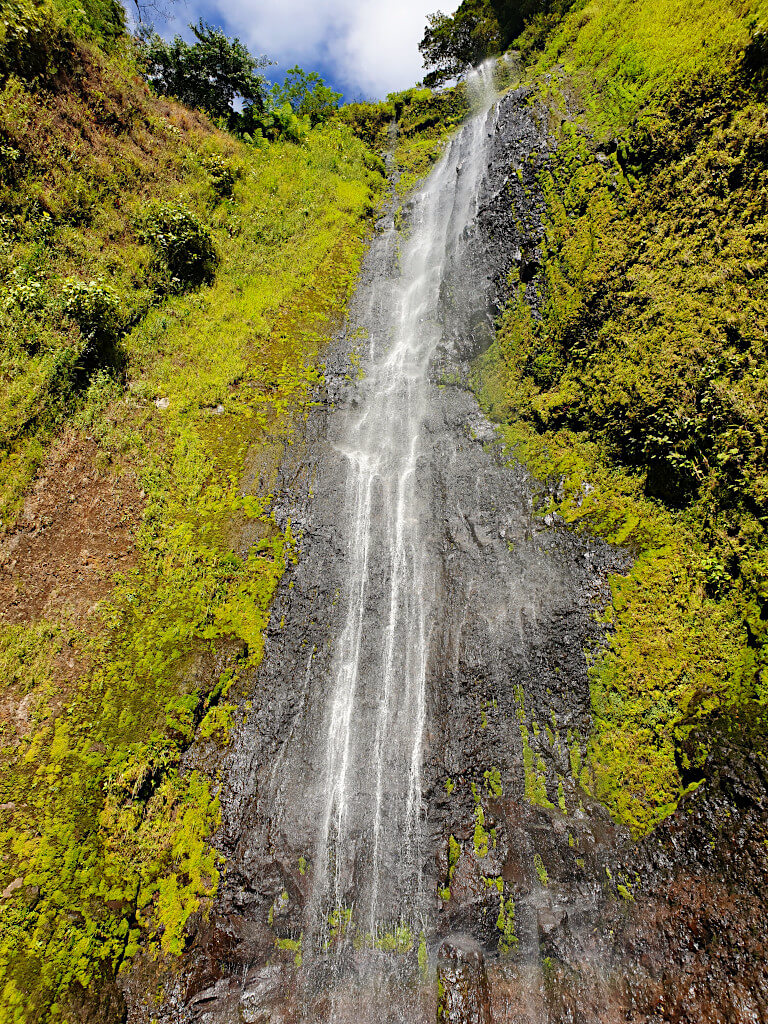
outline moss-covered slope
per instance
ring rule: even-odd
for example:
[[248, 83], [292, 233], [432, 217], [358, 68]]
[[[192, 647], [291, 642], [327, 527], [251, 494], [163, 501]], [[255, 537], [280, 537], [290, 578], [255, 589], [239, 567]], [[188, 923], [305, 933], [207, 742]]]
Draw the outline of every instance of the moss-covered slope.
[[766, 122], [764, 5], [758, 2], [688, 5], [665, 0], [604, 0], [576, 6], [545, 42], [544, 51], [526, 50], [533, 97], [548, 108], [553, 151], [538, 179], [547, 205], [540, 256], [544, 276], [542, 317], [534, 317], [521, 282], [493, 346], [478, 366], [478, 384], [489, 412], [506, 424], [509, 441], [540, 475], [561, 480], [550, 502], [565, 518], [631, 547], [638, 557], [630, 576], [615, 580], [612, 644], [592, 665], [595, 730], [584, 780], [635, 833], [644, 832], [673, 809], [684, 787], [698, 779], [713, 716], [766, 720], [768, 615], [768, 443], [765, 428], [768, 399], [766, 256]]
[[[18, 3], [14, 16], [27, 19], [27, 34], [2, 38], [0, 137], [2, 393], [0, 397], [0, 582], [7, 597], [0, 622], [0, 817], [2, 916], [0, 935], [0, 1019], [20, 1022], [87, 1019], [98, 1003], [107, 1020], [121, 1012], [109, 980], [143, 943], [171, 956], [183, 946], [185, 921], [215, 892], [221, 867], [207, 842], [217, 823], [216, 795], [202, 775], [177, 772], [180, 756], [196, 734], [227, 740], [229, 688], [258, 661], [269, 603], [293, 542], [271, 519], [269, 492], [276, 462], [311, 396], [319, 346], [341, 316], [359, 264], [366, 225], [382, 184], [375, 156], [339, 121], [311, 131], [304, 143], [249, 147], [215, 129], [203, 116], [152, 96], [135, 75], [119, 24], [111, 34], [86, 10]], [[95, 537], [98, 494], [106, 490], [125, 508], [123, 574], [93, 568], [94, 552], [72, 546], [62, 532], [80, 519]], [[93, 608], [70, 599], [90, 573], [100, 578]], [[47, 494], [60, 494], [68, 509], [40, 516]], [[75, 463], [88, 466], [80, 480], [67, 471]], [[37, 552], [65, 552], [43, 565]]]

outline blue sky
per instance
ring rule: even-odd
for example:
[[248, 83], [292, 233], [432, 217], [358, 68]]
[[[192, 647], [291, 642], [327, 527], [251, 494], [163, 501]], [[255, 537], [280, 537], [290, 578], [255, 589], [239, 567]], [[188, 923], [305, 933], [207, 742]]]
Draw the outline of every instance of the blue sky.
[[187, 24], [201, 17], [222, 28], [230, 35], [238, 35], [254, 53], [263, 53], [277, 62], [277, 66], [266, 70], [267, 77], [280, 81], [288, 69], [297, 63], [308, 70], [317, 70], [348, 100], [363, 98], [382, 98], [385, 94], [412, 86], [423, 74], [418, 44], [423, 34], [427, 15], [439, 8], [451, 14], [458, 5], [458, 0], [440, 4], [439, 0], [270, 0], [178, 0], [169, 8], [170, 16], [166, 19], [155, 17], [155, 27], [164, 37], [179, 33], [188, 38]]

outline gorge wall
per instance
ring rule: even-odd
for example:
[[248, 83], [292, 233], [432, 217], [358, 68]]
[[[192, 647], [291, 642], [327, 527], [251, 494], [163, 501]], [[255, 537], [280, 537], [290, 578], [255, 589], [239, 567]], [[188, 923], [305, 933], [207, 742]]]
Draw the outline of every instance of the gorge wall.
[[[500, 1022], [764, 1020], [761, 887], [765, 875], [765, 775], [758, 757], [734, 753], [732, 736], [715, 746], [707, 781], [639, 847], [591, 795], [586, 770], [593, 709], [585, 650], [598, 655], [611, 636], [600, 615], [612, 597], [608, 577], [630, 570], [631, 552], [574, 529], [544, 507], [550, 488], [531, 477], [480, 410], [471, 386], [471, 362], [491, 343], [496, 315], [513, 296], [516, 275], [535, 318], [546, 300], [543, 196], [538, 182], [555, 146], [545, 107], [517, 89], [477, 117], [450, 143], [443, 161], [397, 219], [392, 205], [377, 226], [345, 331], [326, 353], [324, 380], [302, 437], [280, 469], [277, 515], [298, 537], [297, 563], [289, 567], [273, 607], [262, 666], [249, 686], [222, 770], [222, 829], [215, 841], [227, 859], [227, 876], [206, 920], [199, 919], [161, 1019], [199, 1021], [415, 1021]], [[144, 1020], [141, 972], [129, 990], [131, 1019]], [[188, 764], [202, 766], [211, 752], [197, 746]], [[403, 665], [386, 660], [392, 636]], [[725, 767], [736, 756], [741, 772]]]
[[[379, 103], [350, 104], [315, 126], [293, 117], [290, 137], [237, 137], [142, 82], [118, 3], [12, 0], [0, 39], [0, 1020], [12, 1022], [482, 1022], [749, 1022], [766, 1020], [766, 708], [768, 704], [768, 433], [768, 191], [765, 0], [605, 0], [553, 4], [528, 19], [513, 55], [442, 92], [413, 88]], [[158, 240], [170, 223], [193, 246], [193, 279], [174, 282]]]

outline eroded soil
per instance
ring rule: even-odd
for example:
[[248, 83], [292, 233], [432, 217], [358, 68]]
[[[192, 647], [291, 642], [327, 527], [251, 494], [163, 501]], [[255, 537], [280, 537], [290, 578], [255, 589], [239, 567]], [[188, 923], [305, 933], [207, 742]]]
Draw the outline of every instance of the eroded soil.
[[134, 477], [100, 464], [99, 448], [92, 438], [69, 431], [52, 447], [36, 480], [15, 526], [0, 541], [0, 621], [10, 624], [28, 623], [43, 619], [63, 623], [74, 628], [83, 628], [98, 603], [110, 592], [114, 574], [130, 568], [135, 562], [134, 534], [140, 521], [144, 497]]

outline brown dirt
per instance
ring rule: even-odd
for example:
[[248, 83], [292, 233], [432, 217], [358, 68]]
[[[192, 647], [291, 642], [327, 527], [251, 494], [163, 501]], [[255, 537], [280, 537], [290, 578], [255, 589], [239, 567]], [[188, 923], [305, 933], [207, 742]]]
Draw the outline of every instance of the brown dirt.
[[82, 629], [96, 606], [110, 591], [114, 574], [132, 567], [135, 557], [133, 538], [142, 513], [143, 495], [131, 473], [120, 474], [97, 468], [98, 447], [93, 440], [70, 431], [53, 446], [24, 505], [24, 509], [13, 531], [0, 540], [0, 622], [11, 624], [28, 623], [43, 618]]

